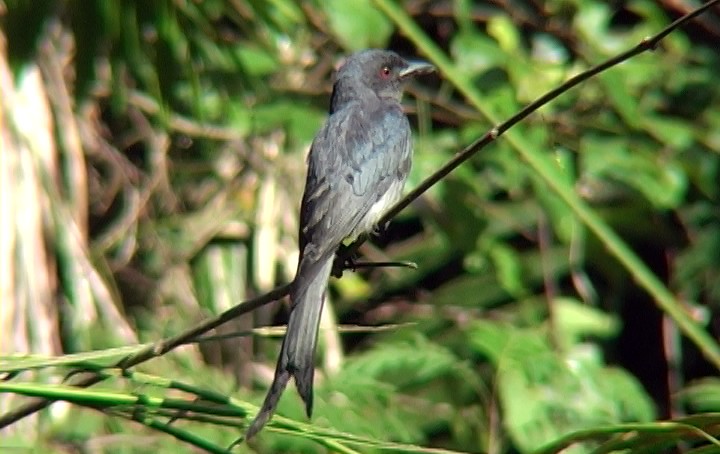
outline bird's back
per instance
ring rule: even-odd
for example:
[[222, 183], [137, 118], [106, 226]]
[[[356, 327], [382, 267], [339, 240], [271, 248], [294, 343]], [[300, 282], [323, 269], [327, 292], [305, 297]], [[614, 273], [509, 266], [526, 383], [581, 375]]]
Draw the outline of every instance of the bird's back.
[[409, 123], [398, 102], [376, 99], [371, 102], [353, 102], [334, 112], [317, 135], [308, 158], [308, 171], [301, 215], [301, 240], [302, 245], [332, 242], [337, 246], [342, 241], [372, 230], [375, 224], [389, 207], [399, 199], [411, 165], [411, 143]]

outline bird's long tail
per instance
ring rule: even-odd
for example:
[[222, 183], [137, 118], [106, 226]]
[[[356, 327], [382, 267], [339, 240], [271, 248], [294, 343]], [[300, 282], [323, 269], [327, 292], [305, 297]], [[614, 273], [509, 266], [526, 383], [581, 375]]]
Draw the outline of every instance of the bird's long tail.
[[251, 438], [260, 431], [274, 413], [279, 400], [291, 377], [293, 375], [299, 393], [305, 404], [307, 416], [311, 417], [313, 400], [314, 357], [321, 313], [334, 256], [330, 255], [319, 260], [310, 261], [307, 257], [301, 260], [290, 294], [291, 308], [287, 330], [280, 352], [273, 381], [261, 409], [246, 432], [246, 439]]

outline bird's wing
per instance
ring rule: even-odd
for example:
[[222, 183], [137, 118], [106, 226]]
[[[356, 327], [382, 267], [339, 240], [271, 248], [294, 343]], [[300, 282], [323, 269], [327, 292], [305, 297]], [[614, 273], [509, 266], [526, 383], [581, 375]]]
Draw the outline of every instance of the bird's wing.
[[389, 105], [371, 109], [354, 104], [332, 114], [314, 140], [308, 160], [308, 173], [301, 211], [300, 241], [303, 254], [319, 257], [334, 251], [342, 241], [354, 234], [363, 233], [357, 231], [372, 206], [386, 193], [393, 183], [403, 182], [409, 172], [411, 147], [409, 124], [399, 105]]

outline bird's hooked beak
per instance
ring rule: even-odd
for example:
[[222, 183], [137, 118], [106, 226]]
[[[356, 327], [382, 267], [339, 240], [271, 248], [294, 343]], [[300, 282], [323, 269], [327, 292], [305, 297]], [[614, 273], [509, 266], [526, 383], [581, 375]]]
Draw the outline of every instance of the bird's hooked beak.
[[435, 71], [435, 67], [431, 64], [427, 62], [420, 60], [414, 60], [408, 62], [408, 66], [400, 71], [399, 75], [400, 79], [407, 79], [419, 75], [431, 73]]

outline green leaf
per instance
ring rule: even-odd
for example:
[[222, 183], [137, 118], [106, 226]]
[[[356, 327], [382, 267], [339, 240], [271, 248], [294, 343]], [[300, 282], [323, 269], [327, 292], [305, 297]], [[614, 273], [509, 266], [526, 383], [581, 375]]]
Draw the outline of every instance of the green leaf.
[[466, 30], [458, 33], [452, 40], [450, 50], [453, 57], [458, 65], [458, 69], [470, 76], [479, 75], [493, 68], [503, 65], [506, 59], [505, 55], [498, 46], [497, 43], [475, 30]]
[[496, 243], [489, 248], [488, 252], [494, 264], [498, 276], [498, 280], [504, 290], [515, 297], [519, 297], [528, 293], [525, 284], [523, 269], [519, 256], [512, 248], [508, 247], [501, 243]]
[[315, 133], [319, 128], [326, 115], [321, 110], [289, 101], [281, 101], [279, 100], [271, 104], [261, 105], [252, 110], [252, 118], [255, 133], [266, 133], [284, 126], [292, 143], [298, 145], [302, 145], [311, 143]]
[[642, 126], [647, 129], [649, 133], [666, 145], [680, 151], [687, 149], [692, 145], [695, 139], [695, 131], [693, 131], [692, 125], [680, 119], [678, 119], [649, 114], [642, 116]]
[[508, 16], [502, 15], [496, 15], [488, 21], [487, 28], [488, 35], [489, 35], [495, 39], [504, 53], [510, 55], [515, 55], [525, 51], [520, 46], [521, 42], [521, 38], [517, 28], [513, 22]]
[[629, 421], [648, 422], [653, 420], [656, 416], [655, 405], [639, 381], [626, 370], [613, 367], [606, 367], [599, 371], [595, 379], [601, 393], [613, 412], [613, 422], [625, 422]]
[[592, 307], [570, 298], [558, 298], [552, 302], [555, 327], [558, 334], [566, 340], [566, 345], [570, 346], [575, 344], [589, 336], [595, 336], [605, 338], [609, 338], [618, 334], [620, 323], [617, 317], [604, 312], [597, 308]]
[[646, 199], [658, 208], [673, 208], [682, 202], [687, 188], [687, 178], [682, 168], [673, 161], [662, 162], [659, 156], [640, 148], [630, 149], [628, 142], [614, 138], [602, 138], [595, 136], [586, 136], [581, 143], [583, 170], [590, 176], [619, 181], [641, 193]]
[[269, 75], [277, 71], [279, 64], [276, 58], [263, 49], [246, 45], [235, 47], [235, 51], [243, 69], [246, 70], [249, 75], [259, 77]]
[[384, 47], [393, 30], [391, 22], [373, 6], [370, 0], [356, 0], [352, 1], [338, 0], [320, 0], [319, 4], [327, 15], [330, 28], [345, 48], [356, 51], [372, 47]]
[[[394, 383], [398, 387], [415, 386], [443, 376], [452, 371], [458, 359], [452, 352], [438, 345], [427, 341], [418, 336], [413, 343], [407, 342], [390, 344], [385, 343], [348, 361], [343, 370], [343, 374], [355, 375], [385, 380]], [[407, 373], [412, 370], [412, 374]]]
[[627, 125], [632, 128], [639, 128], [641, 125], [640, 120], [642, 116], [638, 106], [638, 101], [636, 97], [632, 95], [632, 90], [630, 89], [622, 71], [617, 70], [606, 72], [599, 77], [599, 81], [603, 84], [604, 91], [615, 110], [622, 118]]
[[700, 380], [693, 383], [680, 392], [681, 399], [691, 407], [693, 411], [704, 412], [720, 412], [720, 379], [713, 377]]
[[488, 355], [497, 370], [496, 382], [499, 389], [506, 428], [521, 452], [532, 452], [539, 446], [577, 430], [608, 424], [630, 421], [649, 421], [655, 416], [652, 401], [633, 377], [621, 370], [604, 367], [598, 348], [581, 345], [572, 349], [565, 355], [555, 352], [542, 330], [532, 328], [524, 329], [496, 322], [479, 321], [474, 323], [470, 332], [471, 345]]

